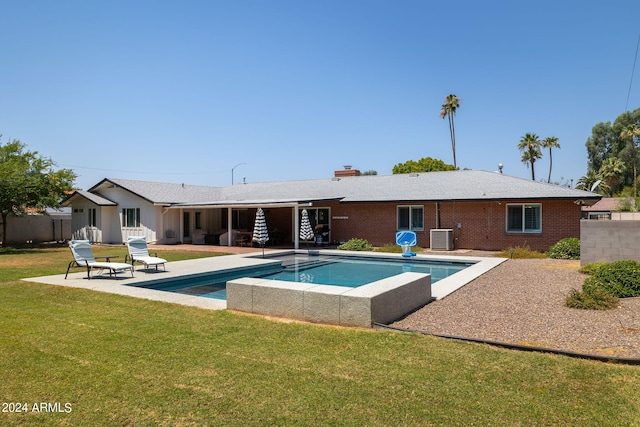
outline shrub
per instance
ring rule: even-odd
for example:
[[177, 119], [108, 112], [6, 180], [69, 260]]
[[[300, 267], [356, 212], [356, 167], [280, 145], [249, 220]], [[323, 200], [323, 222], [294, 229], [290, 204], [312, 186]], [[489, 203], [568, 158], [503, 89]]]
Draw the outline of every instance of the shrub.
[[516, 259], [525, 259], [540, 258], [544, 258], [547, 256], [542, 253], [537, 251], [531, 250], [529, 246], [523, 247], [511, 247], [496, 254], [496, 256], [500, 257]]
[[601, 262], [595, 262], [593, 263], [587, 264], [581, 267], [580, 266], [579, 272], [584, 274], [593, 275], [597, 269], [606, 264], [607, 263]]
[[549, 258], [558, 259], [568, 259], [573, 260], [580, 259], [580, 240], [576, 238], [564, 238], [552, 246], [546, 254]]
[[394, 244], [386, 244], [386, 245], [379, 247], [375, 248], [374, 250], [375, 252], [396, 253], [401, 253], [403, 249], [399, 246]]
[[624, 212], [631, 212], [635, 211], [635, 204], [633, 199], [628, 197], [618, 200], [616, 208], [617, 211]]
[[592, 275], [584, 281], [581, 292], [574, 290], [567, 296], [566, 305], [573, 308], [592, 309], [598, 309], [602, 310], [616, 307], [620, 298], [640, 296], [640, 263], [630, 260], [608, 263], [592, 263], [582, 267], [580, 272]]
[[357, 251], [372, 251], [373, 247], [367, 240], [363, 239], [350, 239], [350, 240], [339, 246], [338, 245], [338, 249], [342, 250]]
[[640, 296], [640, 263], [629, 260], [600, 264], [592, 270], [592, 276], [585, 280], [583, 287], [600, 287], [620, 298], [633, 297]]
[[[388, 244], [374, 249], [375, 252], [394, 253], [402, 253], [402, 247], [396, 244]], [[410, 248], [414, 252], [418, 253], [423, 251], [423, 248], [422, 248], [418, 246], [414, 246]]]
[[596, 287], [584, 287], [581, 292], [575, 289], [573, 289], [567, 297], [565, 302], [566, 306], [572, 308], [598, 310], [605, 310], [615, 308], [619, 302], [618, 298], [602, 288]]

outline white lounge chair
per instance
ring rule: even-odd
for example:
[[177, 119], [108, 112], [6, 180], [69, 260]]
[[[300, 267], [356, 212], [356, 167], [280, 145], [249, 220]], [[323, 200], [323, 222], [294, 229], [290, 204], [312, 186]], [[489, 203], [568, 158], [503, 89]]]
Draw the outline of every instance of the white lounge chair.
[[168, 263], [165, 259], [154, 256], [150, 256], [145, 237], [137, 236], [130, 236], [127, 240], [127, 245], [129, 254], [125, 260], [131, 259], [131, 266], [136, 262], [144, 264], [147, 269], [151, 266], [155, 266], [156, 270], [158, 269], [158, 265], [162, 265], [164, 270], [166, 270], [165, 263]]
[[126, 263], [110, 262], [111, 258], [115, 258], [117, 256], [111, 256], [97, 257], [107, 260], [104, 262], [97, 261], [92, 252], [92, 248], [91, 243], [87, 240], [72, 240], [68, 243], [74, 259], [74, 260], [69, 263], [65, 276], [65, 280], [68, 277], [69, 270], [72, 266], [85, 267], [87, 268], [87, 278], [91, 279], [90, 271], [94, 269], [103, 270], [109, 270], [110, 277], [121, 271], [130, 270], [133, 278], [133, 266]]

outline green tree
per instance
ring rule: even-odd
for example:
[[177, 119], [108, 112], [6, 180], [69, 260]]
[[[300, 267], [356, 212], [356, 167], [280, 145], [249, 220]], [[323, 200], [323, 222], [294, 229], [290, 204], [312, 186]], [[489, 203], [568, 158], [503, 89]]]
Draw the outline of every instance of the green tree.
[[440, 117], [444, 119], [446, 117], [448, 118], [450, 133], [453, 155], [453, 166], [457, 168], [456, 151], [455, 130], [454, 121], [454, 117], [456, 112], [459, 107], [461, 101], [455, 94], [449, 94], [445, 99], [445, 101], [441, 108]]
[[640, 141], [640, 127], [636, 124], [631, 124], [624, 128], [621, 133], [621, 138], [628, 140], [628, 144], [621, 152], [621, 156], [624, 158], [630, 158], [631, 160], [633, 172], [633, 197], [637, 197], [637, 172], [638, 144]]
[[621, 178], [621, 182], [625, 185], [632, 185], [633, 181], [632, 153], [629, 150], [629, 140], [621, 136], [624, 129], [631, 125], [640, 124], [640, 108], [633, 111], [629, 111], [619, 115], [613, 123], [609, 122], [602, 122], [595, 125], [592, 129], [592, 135], [587, 139], [586, 144], [588, 159], [588, 170], [598, 172], [605, 161], [609, 158], [615, 157], [620, 159], [625, 162], [626, 169]]
[[552, 148], [560, 148], [560, 144], [558, 142], [558, 138], [553, 136], [544, 139], [541, 143], [541, 147], [544, 148], [548, 148], [549, 150], [549, 160], [550, 158], [549, 168], [548, 183], [551, 183], [552, 161]]
[[398, 174], [413, 173], [426, 172], [445, 171], [458, 170], [455, 166], [445, 163], [441, 160], [428, 157], [419, 159], [418, 161], [410, 160], [404, 163], [397, 164], [393, 167], [392, 174]]
[[533, 133], [527, 133], [521, 139], [518, 145], [518, 149], [523, 153], [521, 160], [528, 166], [530, 165], [532, 174], [532, 180], [535, 180], [535, 172], [534, 165], [537, 160], [542, 157], [541, 147], [541, 143], [537, 135]]
[[363, 171], [361, 175], [366, 176], [376, 175], [378, 174], [376, 170], [368, 170], [364, 172]]
[[25, 145], [18, 140], [14, 139], [4, 145], [0, 143], [0, 213], [2, 221], [2, 246], [7, 247], [7, 219], [9, 215], [19, 216], [24, 214], [28, 208], [43, 211], [46, 207], [58, 208], [66, 192], [72, 189], [76, 174], [69, 169], [53, 170], [55, 163], [50, 159], [39, 156], [37, 151], [27, 151]]
[[597, 187], [593, 190], [599, 194], [606, 194], [609, 190], [606, 183], [602, 181], [602, 177], [600, 176], [598, 172], [592, 171], [588, 171], [585, 175], [578, 179], [576, 184], [576, 188], [587, 191], [592, 191], [592, 189], [597, 182], [600, 181]]
[[609, 190], [609, 194], [612, 198], [615, 194], [618, 186], [621, 181], [621, 178], [625, 170], [625, 166], [623, 162], [617, 158], [613, 157], [605, 160], [600, 169], [599, 174], [602, 178], [606, 184]]

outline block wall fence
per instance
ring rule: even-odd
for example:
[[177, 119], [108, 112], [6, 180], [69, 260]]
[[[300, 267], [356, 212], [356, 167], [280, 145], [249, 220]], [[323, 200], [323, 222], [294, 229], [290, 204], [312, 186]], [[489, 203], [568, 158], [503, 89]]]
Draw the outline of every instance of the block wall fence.
[[[58, 217], [46, 215], [26, 215], [19, 217], [10, 215], [7, 219], [7, 243], [12, 244], [37, 243], [67, 240], [71, 238], [71, 217]], [[0, 233], [0, 242], [5, 238]]]
[[581, 245], [581, 264], [583, 265], [594, 262], [610, 262], [622, 260], [631, 260], [640, 261], [640, 220], [582, 220], [580, 237]]

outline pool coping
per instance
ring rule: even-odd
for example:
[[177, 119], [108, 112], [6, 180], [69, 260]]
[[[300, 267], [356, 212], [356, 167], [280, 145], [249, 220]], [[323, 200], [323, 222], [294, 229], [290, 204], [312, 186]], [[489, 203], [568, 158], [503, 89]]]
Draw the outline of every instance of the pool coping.
[[[258, 252], [234, 255], [212, 257], [170, 262], [166, 264], [166, 271], [140, 268], [136, 269], [133, 277], [127, 272], [117, 274], [114, 279], [106, 275], [94, 277], [89, 281], [86, 277], [86, 269], [70, 273], [65, 281], [64, 274], [21, 279], [24, 281], [45, 284], [79, 288], [177, 304], [215, 310], [227, 309], [227, 302], [223, 300], [144, 288], [136, 285], [144, 284], [162, 279], [183, 278], [187, 276], [202, 275], [243, 267], [257, 267], [278, 261], [273, 255], [297, 253], [305, 254], [310, 251], [285, 249], [270, 252], [270, 258], [261, 258]], [[419, 254], [412, 258], [453, 262], [474, 262], [475, 264], [432, 285], [431, 297], [440, 300], [506, 260], [508, 258], [480, 257], [473, 257], [454, 255], [423, 255]], [[356, 252], [322, 249], [321, 254], [361, 257], [401, 258], [400, 254], [373, 252]]]
[[[433, 260], [442, 262], [463, 263], [471, 263], [473, 264], [463, 270], [453, 274], [432, 284], [432, 297], [435, 299], [441, 299], [456, 291], [478, 277], [502, 263], [508, 260], [508, 258], [494, 257], [485, 257], [437, 254], [418, 254], [408, 259], [413, 259], [426, 261]], [[305, 254], [309, 253], [321, 255], [330, 255], [346, 257], [354, 257], [406, 259], [399, 254], [383, 252], [350, 251], [338, 250], [325, 249], [321, 250], [288, 250], [274, 251], [270, 258], [275, 258], [275, 255], [282, 254]], [[258, 255], [252, 254], [247, 254], [248, 257], [255, 257]]]

